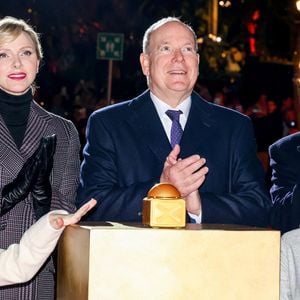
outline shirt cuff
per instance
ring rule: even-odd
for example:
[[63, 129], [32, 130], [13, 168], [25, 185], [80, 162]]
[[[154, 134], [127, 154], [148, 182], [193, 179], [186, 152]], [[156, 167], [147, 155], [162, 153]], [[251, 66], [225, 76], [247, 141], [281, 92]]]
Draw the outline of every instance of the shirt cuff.
[[202, 214], [200, 211], [199, 215], [197, 215], [189, 213], [188, 214], [191, 219], [193, 219], [196, 224], [201, 224], [202, 222]]

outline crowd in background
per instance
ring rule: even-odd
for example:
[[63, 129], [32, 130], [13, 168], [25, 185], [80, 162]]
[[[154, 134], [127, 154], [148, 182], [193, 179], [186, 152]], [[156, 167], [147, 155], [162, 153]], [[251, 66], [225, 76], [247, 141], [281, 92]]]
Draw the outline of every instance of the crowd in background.
[[228, 107], [238, 111], [248, 116], [252, 119], [257, 141], [258, 152], [268, 151], [268, 147], [277, 140], [282, 137], [298, 131], [297, 126], [297, 116], [295, 106], [295, 102], [292, 96], [289, 95], [280, 99], [276, 99], [271, 95], [264, 91], [260, 92], [252, 101], [252, 103], [245, 105], [237, 94], [229, 91], [228, 87], [224, 87], [220, 89], [210, 92], [206, 85], [198, 84], [198, 91], [201, 96], [207, 100], [216, 104]]

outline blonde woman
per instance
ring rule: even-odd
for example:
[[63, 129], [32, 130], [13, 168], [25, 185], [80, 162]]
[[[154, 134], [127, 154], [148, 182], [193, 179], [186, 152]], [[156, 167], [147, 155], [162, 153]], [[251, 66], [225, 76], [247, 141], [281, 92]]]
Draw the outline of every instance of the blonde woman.
[[[46, 111], [33, 100], [35, 78], [39, 70], [43, 56], [38, 34], [27, 23], [22, 20], [11, 17], [6, 17], [0, 20], [0, 161], [0, 248], [5, 249], [12, 244], [18, 243], [26, 230], [40, 218], [51, 210], [63, 209], [71, 213], [75, 211], [74, 201], [79, 180], [79, 157], [80, 145], [77, 131], [73, 123]], [[36, 300], [53, 299], [55, 290], [54, 288], [55, 270], [51, 257], [34, 278], [26, 283], [0, 288], [0, 299]]]

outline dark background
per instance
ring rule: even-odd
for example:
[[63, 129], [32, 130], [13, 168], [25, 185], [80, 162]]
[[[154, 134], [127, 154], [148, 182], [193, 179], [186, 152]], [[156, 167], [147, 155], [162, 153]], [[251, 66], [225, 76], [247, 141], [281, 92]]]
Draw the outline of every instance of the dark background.
[[[27, 20], [40, 33], [45, 56], [43, 66], [38, 77], [39, 90], [36, 97], [47, 106], [60, 91], [62, 86], [66, 87], [72, 97], [81, 81], [87, 82], [99, 104], [104, 105], [107, 92], [107, 77], [108, 61], [96, 60], [96, 40], [98, 31], [124, 33], [125, 39], [123, 61], [114, 61], [113, 70], [112, 97], [116, 102], [137, 95], [147, 86], [139, 65], [139, 56], [143, 33], [157, 19], [170, 15], [180, 17], [194, 28], [198, 37], [203, 39], [203, 43], [199, 44], [201, 59], [199, 82], [205, 83], [212, 92], [225, 86], [237, 93], [243, 105], [247, 106], [254, 102], [258, 94], [265, 91], [278, 101], [284, 97], [293, 94], [293, 54], [295, 50], [298, 14], [294, 0], [232, 0], [230, 7], [218, 7], [218, 35], [223, 38], [221, 43], [212, 42], [208, 37], [210, 20], [209, 5], [212, 1], [196, 0], [163, 0], [84, 0], [10, 0], [0, 2], [0, 16], [9, 15]], [[232, 73], [226, 69], [226, 58], [233, 47], [243, 54], [243, 60], [239, 62], [241, 71]], [[249, 32], [247, 27], [255, 10], [260, 12], [260, 18], [255, 22], [256, 30], [254, 35], [257, 51], [252, 54], [249, 48]]]

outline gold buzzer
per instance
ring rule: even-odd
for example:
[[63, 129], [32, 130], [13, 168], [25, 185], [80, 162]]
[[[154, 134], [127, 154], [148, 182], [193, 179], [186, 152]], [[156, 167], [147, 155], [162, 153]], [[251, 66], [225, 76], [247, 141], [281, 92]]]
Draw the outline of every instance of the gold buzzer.
[[167, 183], [159, 183], [155, 185], [148, 191], [147, 197], [151, 199], [155, 199], [159, 198], [164, 199], [178, 199], [182, 197], [176, 187], [171, 184]]
[[171, 184], [165, 182], [154, 185], [149, 191], [147, 195], [143, 200], [143, 205], [142, 222], [144, 225], [148, 225], [152, 227], [171, 227], [178, 228], [185, 227], [186, 221], [186, 211], [185, 200], [181, 198], [180, 194], [176, 187]]

